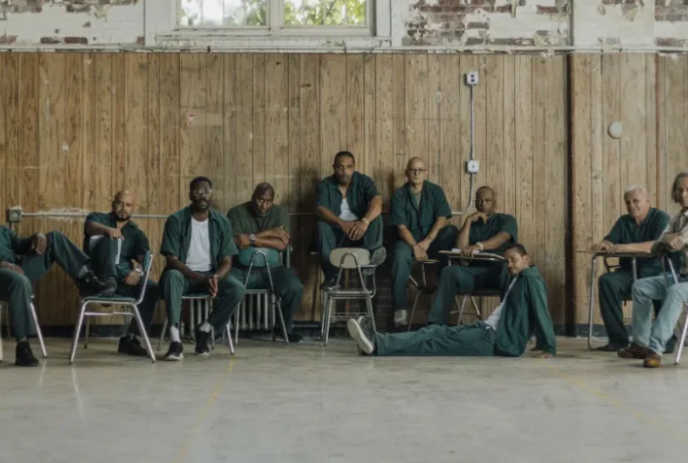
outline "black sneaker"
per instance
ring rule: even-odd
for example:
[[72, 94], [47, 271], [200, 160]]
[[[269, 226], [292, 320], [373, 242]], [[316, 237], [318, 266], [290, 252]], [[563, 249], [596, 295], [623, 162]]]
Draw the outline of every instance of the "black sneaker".
[[168, 351], [164, 356], [164, 360], [169, 361], [178, 361], [184, 359], [183, 350], [183, 346], [181, 342], [174, 342], [173, 340], [170, 344]]
[[320, 286], [320, 290], [325, 290], [336, 287], [336, 278], [327, 278]]
[[97, 294], [98, 296], [107, 297], [112, 297], [116, 293], [117, 289], [117, 282], [115, 278], [111, 277], [104, 280], [105, 289]]
[[84, 297], [86, 297], [102, 293], [108, 289], [108, 286], [103, 282], [98, 279], [93, 272], [89, 270], [89, 271], [84, 274], [76, 283], [80, 291], [80, 294]]
[[28, 367], [35, 367], [39, 365], [39, 362], [33, 354], [28, 341], [19, 341], [16, 346], [16, 356], [15, 365], [19, 366]]
[[381, 265], [385, 261], [386, 257], [386, 250], [384, 247], [380, 247], [376, 249], [371, 253], [370, 262], [370, 267], [364, 269], [363, 272], [364, 275], [372, 275], [377, 267]]
[[200, 355], [204, 355], [206, 356], [210, 355], [210, 350], [208, 346], [208, 341], [211, 335], [210, 332], [202, 331], [199, 324], [195, 329], [196, 346], [195, 349], [196, 354]]
[[[297, 333], [288, 332], [287, 334], [288, 342], [291, 344], [297, 344], [303, 342], [303, 337]], [[277, 326], [275, 326], [272, 331], [273, 339], [274, 340], [277, 338], [284, 340], [284, 335], [282, 329]]]
[[120, 338], [118, 349], [118, 353], [133, 356], [137, 356], [148, 357], [148, 353], [137, 338], [129, 336], [125, 336]]

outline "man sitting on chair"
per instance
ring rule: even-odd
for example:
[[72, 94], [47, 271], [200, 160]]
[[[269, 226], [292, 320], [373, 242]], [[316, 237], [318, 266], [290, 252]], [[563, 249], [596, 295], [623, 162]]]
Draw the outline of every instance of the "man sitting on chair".
[[212, 196], [212, 183], [207, 177], [197, 177], [190, 182], [189, 189], [190, 205], [170, 216], [166, 221], [160, 253], [166, 257], [167, 265], [161, 277], [161, 285], [165, 301], [171, 341], [165, 360], [175, 361], [183, 359], [183, 347], [180, 336], [179, 327], [182, 305], [182, 297], [187, 294], [206, 293], [217, 300], [214, 308], [206, 321], [195, 327], [196, 346], [194, 351], [200, 355], [209, 355], [208, 341], [211, 335], [211, 328], [218, 332], [226, 327], [237, 305], [243, 298], [245, 291], [244, 285], [230, 275], [232, 257], [238, 252], [233, 239], [231, 224], [227, 218], [210, 207]]
[[[647, 191], [641, 186], [632, 186], [625, 191], [624, 200], [628, 214], [620, 216], [607, 236], [593, 247], [593, 251], [624, 252], [650, 252], [653, 242], [659, 238], [669, 222], [669, 216], [663, 211], [651, 207]], [[621, 258], [619, 270], [603, 274], [598, 281], [599, 302], [601, 313], [609, 339], [607, 345], [595, 349], [600, 351], [615, 352], [629, 345], [629, 337], [623, 320], [622, 295], [630, 295], [634, 279], [631, 258]], [[660, 258], [637, 258], [637, 278], [645, 278], [655, 276], [662, 272], [662, 264]], [[673, 350], [673, 346], [667, 348]]]
[[[144, 283], [144, 270], [142, 266], [145, 255], [149, 250], [149, 241], [145, 234], [131, 218], [136, 206], [136, 196], [130, 191], [120, 191], [114, 197], [111, 213], [92, 213], [86, 217], [84, 229], [84, 249], [91, 258], [93, 270], [100, 279], [104, 281], [108, 288], [102, 295], [111, 296], [116, 293], [121, 296], [137, 298]], [[156, 306], [160, 298], [160, 289], [156, 282], [149, 278], [143, 301], [138, 307], [145, 329], [149, 331]], [[118, 353], [136, 356], [148, 356], [137, 337], [140, 333], [136, 320], [131, 320], [128, 334], [120, 339]]]
[[347, 326], [349, 333], [355, 341], [360, 354], [365, 355], [392, 356], [495, 356], [517, 357], [522, 355], [530, 338], [535, 335], [539, 352], [535, 357], [546, 358], [557, 354], [552, 322], [547, 307], [547, 288], [536, 267], [531, 265], [526, 249], [521, 244], [514, 244], [505, 250], [504, 256], [507, 262], [508, 270], [512, 277], [503, 301], [486, 321], [479, 321], [469, 325], [450, 326], [442, 325], [430, 325], [415, 332], [387, 334], [375, 333], [368, 319], [364, 317], [348, 320]]
[[[618, 356], [624, 358], [644, 359], [644, 367], [656, 368], [661, 366], [662, 354], [665, 350], [667, 342], [673, 335], [675, 327], [688, 299], [688, 172], [680, 172], [673, 183], [672, 194], [674, 201], [681, 206], [681, 211], [673, 217], [661, 236], [652, 245], [652, 252], [676, 253], [675, 257], [680, 257], [682, 264], [679, 271], [679, 283], [675, 284], [672, 275], [661, 275], [640, 279], [634, 283], [632, 288], [633, 306], [632, 310], [633, 324], [633, 341], [630, 347], [618, 351]], [[657, 300], [663, 301], [661, 308], [652, 323], [652, 303]]]
[[415, 157], [408, 161], [405, 173], [408, 181], [393, 194], [390, 207], [391, 225], [396, 227], [397, 237], [392, 249], [393, 256], [391, 268], [392, 274], [392, 294], [395, 326], [407, 324], [407, 308], [408, 304], [407, 287], [414, 263], [437, 257], [439, 250], [451, 250], [456, 242], [458, 231], [456, 227], [447, 224], [447, 220], [451, 218], [452, 213], [443, 190], [440, 186], [425, 180], [427, 169], [421, 158]]
[[84, 296], [100, 293], [106, 289], [105, 284], [100, 281], [89, 268], [90, 258], [63, 234], [56, 231], [45, 234], [39, 232], [27, 238], [19, 238], [11, 229], [0, 225], [0, 301], [8, 302], [11, 315], [11, 323], [17, 342], [15, 364], [19, 366], [38, 366], [38, 361], [33, 354], [28, 341], [29, 332], [33, 327], [30, 304], [33, 292], [32, 284], [46, 274], [55, 262], [74, 280]]
[[354, 155], [347, 151], [340, 151], [334, 158], [333, 175], [322, 180], [318, 186], [316, 205], [318, 251], [320, 255], [321, 267], [325, 276], [324, 288], [335, 285], [338, 269], [330, 263], [330, 254], [333, 249], [344, 247], [360, 247], [372, 251], [370, 265], [378, 265], [385, 261], [386, 251], [382, 245], [382, 198], [371, 178], [356, 171]]
[[[289, 229], [289, 216], [286, 208], [274, 204], [275, 190], [269, 183], [261, 183], [256, 188], [250, 201], [232, 208], [228, 213], [234, 234], [234, 240], [240, 251], [240, 259], [246, 251], [250, 254], [254, 248], [266, 248], [281, 253], [287, 250], [290, 242]], [[280, 253], [278, 261], [270, 264], [270, 270], [276, 294], [279, 298], [289, 343], [300, 343], [303, 337], [292, 332], [293, 326], [293, 317], [299, 308], [303, 291], [303, 286], [294, 270], [283, 266]], [[270, 289], [270, 282], [267, 269], [263, 268], [263, 256], [256, 256], [246, 289]], [[230, 272], [231, 276], [244, 284], [249, 269], [235, 258], [235, 262]], [[274, 326], [273, 337], [284, 337], [281, 326]], [[247, 263], [251, 259], [247, 256]]]
[[[459, 232], [456, 246], [464, 256], [471, 256], [481, 251], [502, 255], [507, 247], [518, 240], [518, 232], [516, 220], [512, 215], [495, 212], [496, 200], [494, 191], [488, 185], [477, 189], [475, 204], [477, 211], [467, 217], [463, 226]], [[485, 262], [475, 261], [466, 266], [455, 265], [444, 268], [441, 272], [436, 293], [428, 320], [432, 324], [446, 324], [450, 312], [457, 294], [468, 294], [476, 290], [502, 290], [506, 276], [506, 264], [499, 262]]]

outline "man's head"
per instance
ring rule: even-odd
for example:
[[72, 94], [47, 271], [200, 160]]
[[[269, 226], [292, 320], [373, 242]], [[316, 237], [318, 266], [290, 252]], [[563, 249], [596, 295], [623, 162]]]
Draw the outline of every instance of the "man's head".
[[126, 222], [131, 218], [136, 206], [136, 197], [134, 193], [126, 190], [122, 190], [117, 193], [112, 203], [112, 212], [117, 222]]
[[420, 186], [426, 178], [426, 174], [427, 170], [425, 164], [421, 158], [417, 157], [413, 157], [408, 161], [405, 172], [407, 179], [410, 185], [416, 186]]
[[495, 211], [496, 203], [495, 194], [492, 188], [488, 186], [482, 186], [477, 190], [476, 195], [475, 206], [478, 211], [483, 213], [489, 216]]
[[196, 211], [207, 211], [210, 207], [210, 203], [212, 199], [212, 181], [206, 177], [196, 177], [190, 182], [189, 189], [189, 197], [192, 203], [193, 207]]
[[355, 159], [353, 154], [348, 151], [340, 151], [335, 155], [333, 167], [335, 176], [340, 184], [348, 184], [352, 179], [355, 168]]
[[648, 192], [643, 186], [635, 185], [626, 189], [624, 196], [624, 200], [628, 214], [635, 219], [642, 219], [647, 216], [650, 209], [650, 204]]
[[683, 171], [678, 174], [675, 179], [673, 184], [672, 191], [672, 197], [675, 202], [679, 204], [683, 208], [688, 208], [688, 171]]
[[523, 245], [516, 243], [508, 247], [505, 252], [504, 257], [507, 263], [509, 273], [514, 276], [517, 275], [524, 270], [530, 267], [530, 262], [529, 257], [525, 248]]
[[259, 217], [265, 217], [270, 210], [272, 208], [275, 194], [274, 189], [269, 183], [260, 183], [254, 191], [251, 202], [251, 207], [255, 215]]

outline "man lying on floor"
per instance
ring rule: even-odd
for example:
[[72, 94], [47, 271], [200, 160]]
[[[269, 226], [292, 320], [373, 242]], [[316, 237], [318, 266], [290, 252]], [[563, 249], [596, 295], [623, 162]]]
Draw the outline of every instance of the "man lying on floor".
[[512, 278], [503, 301], [486, 321], [479, 321], [470, 325], [452, 326], [433, 324], [415, 332], [386, 334], [375, 333], [369, 320], [365, 317], [349, 320], [347, 327], [361, 354], [385, 356], [497, 356], [517, 357], [522, 355], [530, 338], [534, 334], [537, 340], [538, 358], [549, 358], [556, 354], [555, 340], [552, 322], [547, 307], [547, 291], [545, 283], [539, 274], [537, 267], [530, 264], [529, 257], [524, 247], [519, 244], [513, 244], [503, 253]]

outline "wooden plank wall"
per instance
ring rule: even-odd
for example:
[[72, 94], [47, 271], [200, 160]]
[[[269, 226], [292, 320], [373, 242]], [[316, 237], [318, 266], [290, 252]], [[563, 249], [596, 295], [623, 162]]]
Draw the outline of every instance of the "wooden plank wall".
[[[28, 212], [108, 210], [112, 195], [122, 187], [138, 192], [138, 213], [168, 214], [186, 205], [189, 179], [204, 174], [214, 181], [215, 205], [221, 212], [249, 198], [256, 183], [267, 180], [275, 186], [278, 200], [293, 212], [292, 227], [296, 249], [292, 261], [307, 286], [298, 319], [318, 320], [311, 303], [320, 277], [317, 262], [308, 254], [312, 234], [315, 187], [320, 178], [330, 174], [333, 154], [347, 148], [356, 154], [358, 169], [374, 178], [386, 202], [403, 182], [403, 169], [408, 157], [419, 155], [428, 161], [429, 179], [444, 186], [453, 210], [465, 209], [469, 194], [468, 177], [462, 173], [470, 151], [469, 90], [463, 83], [464, 72], [478, 70], [482, 79], [475, 92], [475, 157], [482, 163], [476, 184], [494, 186], [501, 210], [517, 215], [522, 242], [529, 247], [550, 287], [550, 308], [556, 323], [563, 323], [568, 139], [566, 57], [419, 55], [207, 54], [26, 54], [0, 54], [0, 164], [4, 173], [0, 201], [3, 208], [20, 205]], [[72, 325], [76, 309], [76, 292], [61, 270], [55, 269], [39, 285], [38, 304], [42, 325]], [[18, 227], [22, 234], [58, 228], [79, 243], [83, 219], [27, 219]], [[155, 250], [159, 248], [163, 219], [139, 219]], [[155, 274], [162, 270], [162, 258], [156, 259]]]
[[[620, 215], [626, 213], [622, 193], [627, 186], [639, 184], [648, 188], [653, 205], [673, 215], [678, 211], [670, 196], [671, 184], [676, 173], [688, 167], [688, 57], [644, 55], [581, 55], [577, 54], [570, 57], [571, 90], [572, 94], [571, 104], [573, 197], [572, 206], [572, 231], [574, 254], [573, 264], [575, 284], [573, 298], [572, 323], [587, 324], [589, 307], [590, 255], [580, 253], [602, 239]], [[615, 121], [623, 122], [623, 137], [614, 139], [608, 135], [608, 126]], [[602, 324], [596, 300], [595, 323]], [[630, 304], [626, 309], [626, 317], [630, 320]]]

